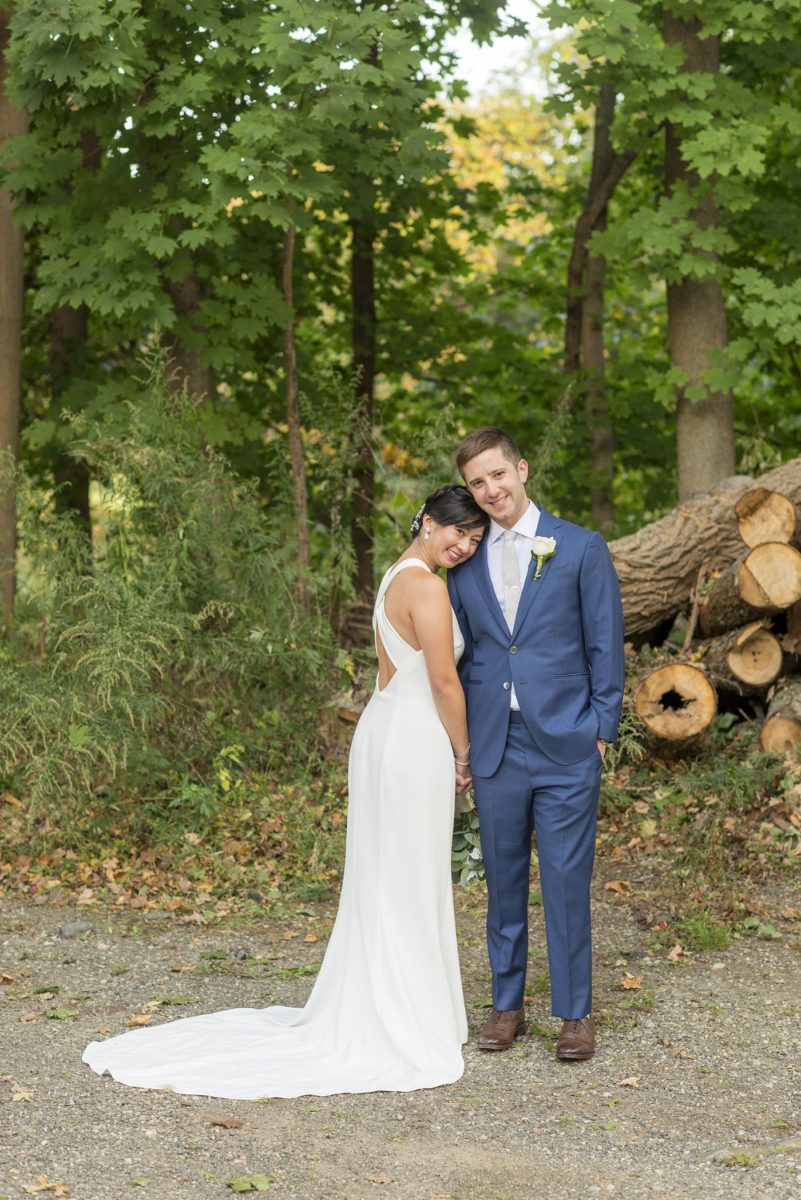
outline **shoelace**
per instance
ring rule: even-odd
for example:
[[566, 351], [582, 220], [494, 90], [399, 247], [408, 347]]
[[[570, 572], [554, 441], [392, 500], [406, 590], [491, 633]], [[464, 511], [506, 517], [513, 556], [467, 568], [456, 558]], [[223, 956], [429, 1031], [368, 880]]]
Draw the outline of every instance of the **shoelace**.
[[504, 1021], [511, 1021], [515, 1019], [517, 1015], [516, 1012], [508, 1012], [501, 1010], [494, 1010], [493, 1014], [491, 1019], [493, 1023], [498, 1024], [502, 1023]]

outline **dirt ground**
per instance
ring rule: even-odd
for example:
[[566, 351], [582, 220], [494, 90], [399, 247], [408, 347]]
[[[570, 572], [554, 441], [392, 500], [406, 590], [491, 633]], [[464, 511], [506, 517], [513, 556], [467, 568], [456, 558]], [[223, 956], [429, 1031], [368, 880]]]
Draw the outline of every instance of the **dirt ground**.
[[[801, 938], [798, 924], [783, 925], [781, 938], [737, 937], [728, 949], [690, 954], [655, 948], [630, 899], [605, 886], [602, 863], [594, 887], [598, 1055], [589, 1063], [562, 1064], [554, 1060], [540, 908], [532, 909], [529, 1033], [510, 1053], [486, 1054], [466, 1046], [464, 1076], [456, 1085], [424, 1092], [240, 1103], [131, 1089], [94, 1075], [79, 1060], [87, 1041], [123, 1030], [132, 1018], [148, 1014], [153, 1022], [226, 1007], [303, 1002], [325, 945], [334, 905], [301, 905], [291, 918], [198, 926], [167, 913], [141, 918], [89, 907], [72, 908], [4, 901], [0, 910], [0, 1198], [68, 1196], [78, 1200], [208, 1200], [260, 1192], [287, 1200], [577, 1200], [592, 1197], [686, 1200], [801, 1200]], [[457, 902], [465, 989], [473, 1034], [483, 1020], [488, 994], [481, 897], [471, 894]], [[778, 903], [798, 905], [801, 894], [787, 887]]]

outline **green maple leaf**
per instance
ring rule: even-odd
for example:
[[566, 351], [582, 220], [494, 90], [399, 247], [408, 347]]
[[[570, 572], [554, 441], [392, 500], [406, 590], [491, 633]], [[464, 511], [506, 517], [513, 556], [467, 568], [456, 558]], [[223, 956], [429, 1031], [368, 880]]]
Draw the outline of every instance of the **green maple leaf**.
[[272, 1183], [272, 1178], [263, 1174], [258, 1174], [251, 1176], [244, 1176], [236, 1177], [228, 1181], [227, 1186], [236, 1193], [244, 1193], [252, 1191], [264, 1192], [268, 1190]]

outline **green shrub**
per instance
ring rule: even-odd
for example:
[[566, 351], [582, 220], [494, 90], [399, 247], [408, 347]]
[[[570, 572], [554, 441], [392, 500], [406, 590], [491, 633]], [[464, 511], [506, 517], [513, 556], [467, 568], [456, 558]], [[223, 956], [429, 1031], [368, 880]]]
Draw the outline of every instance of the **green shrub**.
[[320, 748], [320, 708], [336, 671], [337, 654], [328, 625], [319, 612], [303, 613], [297, 601], [288, 501], [283, 494], [266, 506], [251, 485], [236, 476], [223, 456], [203, 445], [197, 411], [186, 398], [168, 393], [157, 362], [150, 370], [124, 430], [116, 423], [75, 423], [73, 452], [85, 459], [97, 491], [92, 546], [69, 513], [56, 513], [51, 496], [19, 472], [15, 477], [20, 521], [20, 578], [16, 620], [0, 647], [0, 774], [27, 800], [32, 818], [56, 814], [67, 836], [70, 816], [101, 807], [110, 789], [166, 813], [179, 825], [207, 821], [242, 771], [289, 770], [293, 762], [309, 767]]

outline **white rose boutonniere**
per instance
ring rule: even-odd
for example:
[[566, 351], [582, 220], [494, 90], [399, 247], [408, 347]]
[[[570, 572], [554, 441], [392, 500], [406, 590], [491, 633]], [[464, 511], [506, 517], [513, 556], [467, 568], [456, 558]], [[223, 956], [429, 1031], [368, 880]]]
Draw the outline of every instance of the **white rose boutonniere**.
[[539, 578], [545, 561], [555, 555], [557, 550], [556, 538], [544, 536], [536, 536], [532, 539], [531, 550], [531, 555], [536, 561], [536, 569], [534, 577], [535, 580]]

